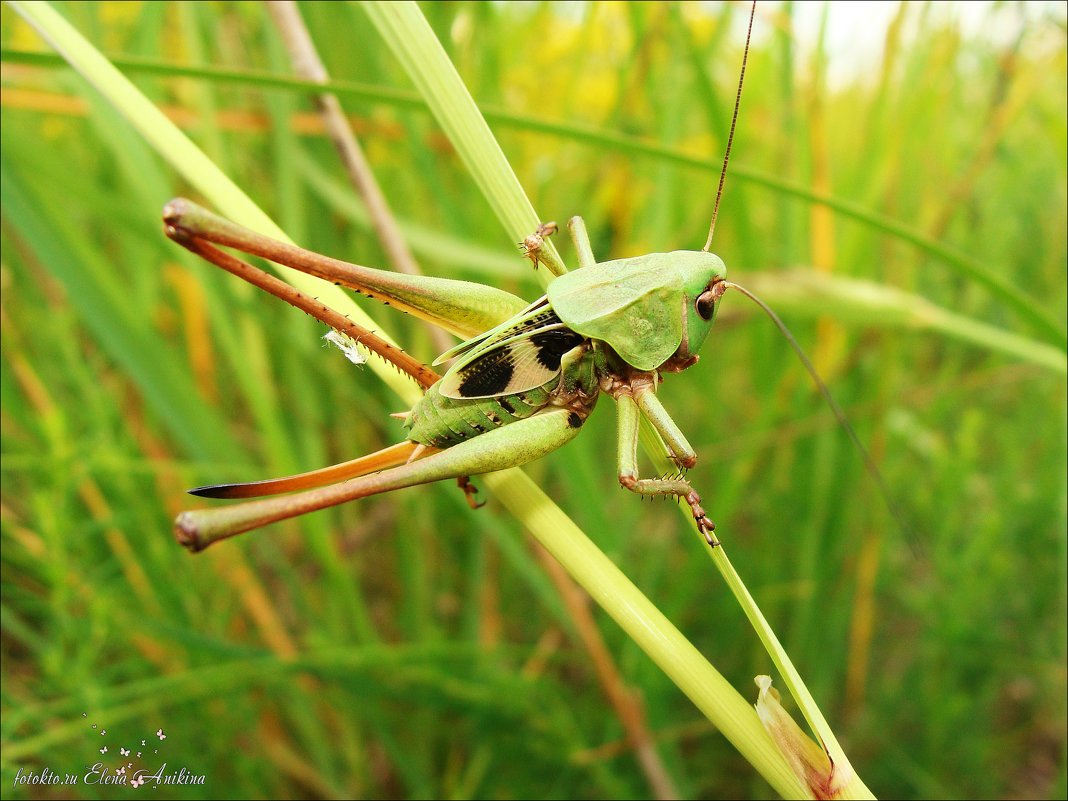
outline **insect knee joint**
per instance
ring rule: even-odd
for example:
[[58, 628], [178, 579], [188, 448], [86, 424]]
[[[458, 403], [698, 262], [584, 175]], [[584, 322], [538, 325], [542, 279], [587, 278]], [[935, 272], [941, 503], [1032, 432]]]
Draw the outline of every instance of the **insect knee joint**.
[[681, 468], [690, 469], [694, 467], [697, 462], [697, 458], [696, 454], [683, 455], [685, 456], [671, 455], [674, 460]]

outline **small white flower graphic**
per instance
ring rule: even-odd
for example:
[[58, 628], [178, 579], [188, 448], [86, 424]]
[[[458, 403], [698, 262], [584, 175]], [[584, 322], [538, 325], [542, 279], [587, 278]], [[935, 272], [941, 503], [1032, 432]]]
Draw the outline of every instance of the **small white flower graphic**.
[[157, 730], [156, 734], [159, 739], [162, 740], [166, 739], [167, 736], [164, 734], [162, 728], [161, 728]]

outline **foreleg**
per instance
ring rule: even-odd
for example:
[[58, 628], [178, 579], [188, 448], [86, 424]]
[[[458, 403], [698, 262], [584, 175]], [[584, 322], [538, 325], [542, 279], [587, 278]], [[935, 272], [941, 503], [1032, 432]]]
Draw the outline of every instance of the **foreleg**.
[[[688, 480], [681, 477], [673, 478], [639, 478], [637, 456], [640, 416], [648, 402], [642, 404], [629, 394], [621, 394], [616, 397], [618, 418], [617, 454], [620, 485], [633, 492], [648, 496], [668, 496], [673, 495], [686, 501], [690, 507], [697, 526], [710, 546], [719, 545], [713, 535], [715, 526], [707, 516], [701, 505], [701, 499]], [[683, 455], [687, 452], [692, 456], [693, 452], [672, 420], [668, 427], [662, 418], [649, 417], [652, 423], [664, 437], [675, 456], [675, 461], [685, 466], [679, 457], [680, 450]], [[657, 400], [651, 407], [664, 411]], [[689, 459], [691, 464], [696, 457]]]

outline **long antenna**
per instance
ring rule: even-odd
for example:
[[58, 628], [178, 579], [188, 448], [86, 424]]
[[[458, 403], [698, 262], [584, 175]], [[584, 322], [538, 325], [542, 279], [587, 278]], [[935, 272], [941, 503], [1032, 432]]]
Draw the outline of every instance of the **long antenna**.
[[747, 289], [735, 283], [726, 281], [727, 288], [736, 289], [751, 300], [764, 311], [783, 335], [802, 363], [839, 423], [849, 436], [860, 455], [867, 470], [875, 482], [885, 504], [915, 554], [919, 555], [921, 550], [919, 542], [912, 530], [903, 511], [894, 500], [874, 460], [812, 363], [786, 325], [766, 303]]
[[755, 14], [756, 0], [753, 0], [750, 15], [735, 104], [727, 143], [708, 235], [706, 242], [702, 250], [708, 252], [711, 246], [721, 198], [723, 192], [732, 145], [739, 111], [748, 53]]

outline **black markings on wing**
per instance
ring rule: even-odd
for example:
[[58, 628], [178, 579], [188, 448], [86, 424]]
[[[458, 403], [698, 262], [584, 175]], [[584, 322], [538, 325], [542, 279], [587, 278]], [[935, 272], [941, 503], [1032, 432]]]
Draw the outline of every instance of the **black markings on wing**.
[[511, 326], [495, 342], [486, 342], [458, 362], [444, 377], [440, 389], [441, 395], [461, 399], [480, 398], [514, 394], [542, 386], [559, 373], [562, 356], [584, 341], [584, 337], [565, 326], [551, 309], [546, 309], [528, 317], [525, 326]]
[[[459, 398], [478, 398], [513, 394], [542, 386], [559, 374], [562, 356], [584, 340], [582, 336], [562, 326], [555, 330], [543, 331], [528, 337], [515, 338], [490, 350], [456, 371]], [[444, 395], [450, 390], [447, 384], [443, 389]]]
[[560, 326], [538, 332], [531, 335], [527, 341], [533, 346], [533, 357], [540, 367], [553, 373], [559, 372], [562, 356], [582, 342], [584, 337], [561, 324]]
[[[454, 375], [457, 383], [456, 394], [461, 398], [479, 398], [501, 394], [511, 394], [504, 391], [510, 385], [515, 374], [514, 355], [511, 348], [501, 348], [489, 353], [469, 364]], [[453, 392], [446, 392], [444, 386], [442, 394], [452, 396]]]

